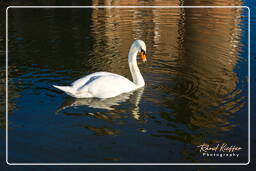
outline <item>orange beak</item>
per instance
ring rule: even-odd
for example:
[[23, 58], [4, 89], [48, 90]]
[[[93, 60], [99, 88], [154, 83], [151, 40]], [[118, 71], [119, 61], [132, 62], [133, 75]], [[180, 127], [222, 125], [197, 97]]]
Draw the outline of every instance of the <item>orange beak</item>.
[[139, 52], [140, 55], [143, 62], [145, 63], [147, 60], [145, 53], [141, 52]]

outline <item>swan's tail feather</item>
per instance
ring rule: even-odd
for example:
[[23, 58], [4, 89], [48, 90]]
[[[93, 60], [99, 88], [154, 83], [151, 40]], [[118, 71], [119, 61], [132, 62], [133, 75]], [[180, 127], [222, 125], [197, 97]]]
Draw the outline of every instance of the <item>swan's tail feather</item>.
[[54, 85], [52, 86], [58, 89], [63, 91], [69, 95], [74, 97], [75, 95], [75, 91], [73, 87], [69, 86], [60, 86]]

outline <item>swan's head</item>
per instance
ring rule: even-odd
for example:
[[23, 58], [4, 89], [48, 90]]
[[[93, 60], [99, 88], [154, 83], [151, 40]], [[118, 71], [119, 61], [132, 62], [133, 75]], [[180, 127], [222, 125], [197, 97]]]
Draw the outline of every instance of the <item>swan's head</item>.
[[132, 48], [134, 46], [138, 51], [138, 53], [141, 57], [142, 61], [145, 62], [147, 61], [146, 54], [146, 45], [144, 41], [140, 40], [135, 40], [133, 43]]

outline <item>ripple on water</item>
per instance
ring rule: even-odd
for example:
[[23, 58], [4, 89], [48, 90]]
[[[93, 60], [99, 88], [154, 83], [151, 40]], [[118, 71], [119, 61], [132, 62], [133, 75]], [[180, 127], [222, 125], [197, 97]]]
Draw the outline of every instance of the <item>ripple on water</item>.
[[[46, 161], [69, 162], [83, 162], [113, 161], [134, 162], [136, 157], [136, 162], [179, 162], [183, 161], [188, 162], [195, 161], [198, 154], [194, 146], [204, 142], [215, 143], [229, 142], [241, 144], [245, 147], [244, 139], [238, 140], [232, 135], [239, 132], [242, 137], [247, 132], [240, 128], [246, 126], [246, 106], [248, 99], [245, 86], [239, 84], [248, 84], [246, 80], [247, 72], [245, 65], [247, 55], [245, 49], [244, 38], [246, 27], [240, 17], [242, 11], [227, 9], [162, 9], [130, 8], [128, 9], [92, 9], [88, 12], [84, 9], [47, 9], [47, 13], [39, 9], [32, 9], [20, 10], [10, 15], [9, 34], [9, 106], [10, 122], [12, 130], [10, 137], [13, 143], [11, 149], [15, 149], [12, 157], [32, 162], [38, 159], [39, 153]], [[106, 71], [116, 73], [131, 79], [130, 73], [127, 63], [127, 57], [130, 46], [134, 39], [143, 39], [147, 45], [148, 62], [143, 65], [138, 57], [138, 63], [146, 83], [145, 89], [116, 99], [107, 100], [93, 99], [74, 99], [52, 87], [52, 85], [68, 85], [78, 78], [97, 71]], [[5, 90], [5, 71], [1, 72], [1, 88]], [[0, 128], [5, 125], [3, 116], [0, 112]], [[28, 136], [26, 144], [19, 143], [24, 141], [24, 136]], [[32, 143], [34, 148], [26, 151]], [[2, 104], [4, 105], [4, 94], [2, 94]], [[42, 150], [41, 145], [47, 150]]]

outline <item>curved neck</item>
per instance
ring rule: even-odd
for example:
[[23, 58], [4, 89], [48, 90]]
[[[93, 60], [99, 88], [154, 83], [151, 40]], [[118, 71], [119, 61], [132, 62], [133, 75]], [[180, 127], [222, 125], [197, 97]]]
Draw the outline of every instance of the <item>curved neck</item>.
[[136, 48], [135, 48], [132, 46], [129, 52], [128, 61], [129, 66], [130, 70], [133, 80], [134, 84], [139, 87], [143, 87], [145, 84], [144, 80], [141, 74], [137, 64], [137, 54], [139, 50]]

